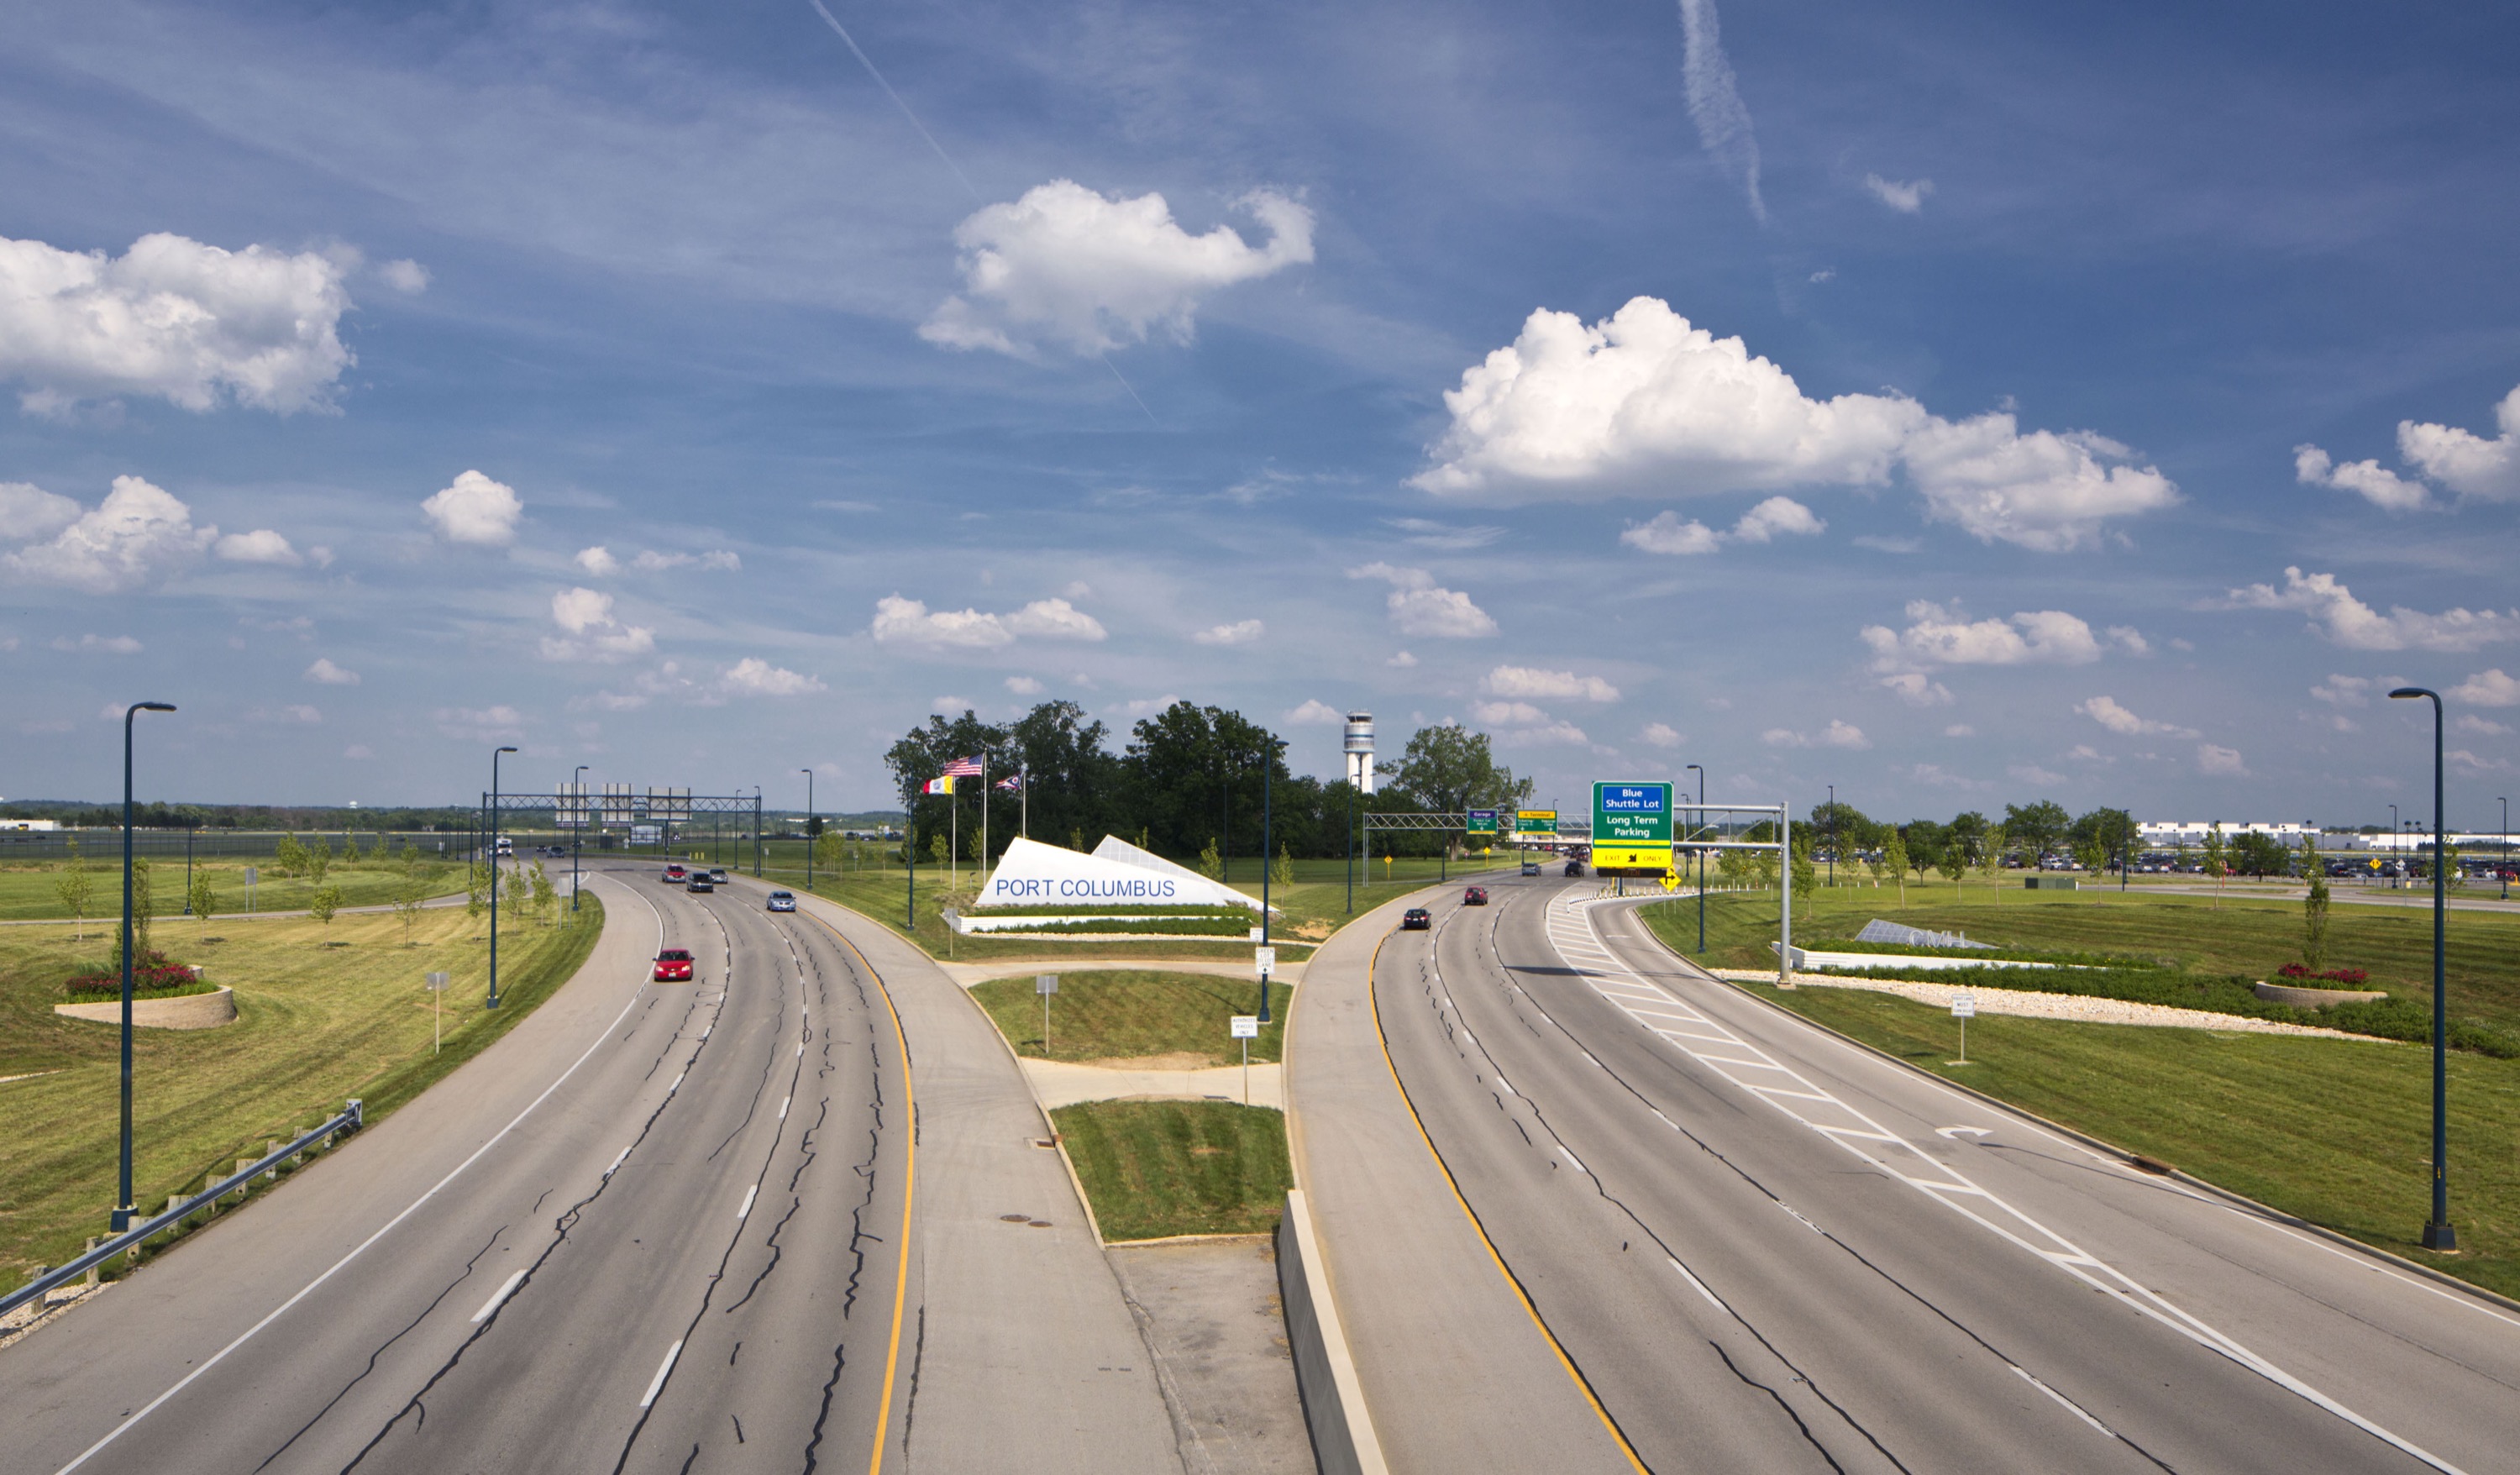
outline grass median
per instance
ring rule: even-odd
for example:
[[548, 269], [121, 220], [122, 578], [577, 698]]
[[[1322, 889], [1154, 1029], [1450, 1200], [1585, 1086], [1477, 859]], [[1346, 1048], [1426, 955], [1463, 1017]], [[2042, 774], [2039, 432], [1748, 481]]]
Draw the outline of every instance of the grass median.
[[1079, 1103], [1051, 1112], [1106, 1241], [1140, 1240], [1189, 1234], [1264, 1233], [1276, 1229], [1291, 1178], [1282, 1112], [1217, 1101], [1116, 1100]]
[[[270, 861], [203, 860], [193, 867], [194, 875], [210, 880], [216, 924], [243, 916], [306, 910], [319, 886], [310, 878], [282, 876]], [[0, 920], [70, 918], [71, 912], [59, 891], [67, 864], [0, 866]], [[350, 866], [336, 862], [324, 883], [338, 890], [340, 908], [391, 906], [402, 888], [406, 872], [399, 863]], [[119, 854], [93, 856], [85, 864], [91, 894], [87, 902], [85, 929], [90, 932], [118, 925], [120, 903]], [[160, 856], [152, 860], [153, 892], [160, 924], [192, 924], [193, 918], [181, 916], [187, 906], [184, 861]], [[425, 861], [421, 872], [428, 897], [461, 893], [466, 885], [466, 870], [461, 866]], [[249, 886], [244, 875], [248, 864], [255, 864], [259, 878]]]
[[[1171, 1069], [1240, 1062], [1240, 1043], [1229, 1037], [1229, 1019], [1257, 1013], [1259, 989], [1255, 980], [1185, 972], [1113, 970], [1058, 974], [1058, 994], [1050, 997], [1050, 1049], [1044, 1050], [1042, 1002], [1033, 973], [982, 982], [969, 990], [1018, 1054], [1063, 1061], [1102, 1063], [1159, 1058]], [[1272, 1018], [1249, 1043], [1253, 1063], [1278, 1061], [1292, 990], [1280, 986], [1272, 989]]]
[[[459, 909], [429, 909], [406, 930], [392, 915], [270, 920], [223, 933], [159, 919], [155, 944], [177, 961], [203, 964], [209, 982], [234, 987], [241, 1017], [234, 1023], [206, 1031], [135, 1030], [135, 1197], [142, 1208], [156, 1207], [218, 1170], [339, 1110], [345, 1097], [360, 1096], [373, 1123], [500, 1038], [578, 970], [602, 928], [603, 909], [589, 895], [575, 925], [502, 924], [502, 1008], [486, 1010], [486, 929]], [[98, 966], [99, 941], [74, 942], [67, 925], [0, 929], [0, 1076], [27, 1077], [0, 1084], [0, 1101], [13, 1129], [0, 1139], [0, 1283], [19, 1284], [35, 1264], [61, 1264], [105, 1227], [118, 1162], [118, 1026], [56, 1016], [63, 979]], [[443, 1051], [432, 1053], [432, 998], [423, 981], [434, 969], [453, 975], [442, 1002]]]

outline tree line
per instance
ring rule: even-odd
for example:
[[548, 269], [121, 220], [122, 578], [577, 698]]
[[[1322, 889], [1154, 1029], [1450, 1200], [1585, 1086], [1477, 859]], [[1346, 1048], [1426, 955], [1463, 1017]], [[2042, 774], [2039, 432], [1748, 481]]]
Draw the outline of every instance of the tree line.
[[[1287, 740], [1236, 711], [1180, 701], [1133, 725], [1116, 753], [1111, 731], [1072, 701], [1053, 699], [1007, 725], [985, 724], [969, 709], [954, 719], [934, 714], [891, 746], [884, 757], [909, 816], [907, 841], [923, 864], [946, 835], [959, 829], [966, 861], [979, 858], [979, 779], [962, 779], [951, 798], [923, 791], [955, 760], [987, 756], [989, 783], [1021, 773], [1024, 794], [996, 789], [989, 795], [989, 851], [1001, 855], [1027, 814], [1030, 837], [1048, 843], [1088, 850], [1106, 832], [1174, 858], [1196, 857], [1213, 845], [1224, 860], [1260, 854], [1266, 798], [1272, 851], [1305, 859], [1346, 855], [1353, 825], [1372, 813], [1457, 813], [1469, 808], [1511, 807], [1527, 801], [1533, 784], [1496, 762], [1489, 736], [1454, 726], [1423, 727], [1412, 736], [1398, 761], [1376, 764], [1376, 777], [1390, 782], [1364, 795], [1346, 782], [1291, 773], [1284, 762]], [[1376, 832], [1373, 854], [1431, 855], [1459, 835]]]

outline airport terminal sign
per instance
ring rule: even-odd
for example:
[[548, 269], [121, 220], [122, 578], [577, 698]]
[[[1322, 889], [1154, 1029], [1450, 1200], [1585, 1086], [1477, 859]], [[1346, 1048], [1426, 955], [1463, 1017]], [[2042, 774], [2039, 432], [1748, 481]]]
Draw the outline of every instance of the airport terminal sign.
[[1597, 869], [1668, 871], [1671, 865], [1673, 833], [1673, 785], [1667, 782], [1596, 782], [1593, 787], [1592, 859]]
[[1553, 810], [1521, 809], [1516, 811], [1514, 818], [1514, 834], [1519, 835], [1554, 837], [1557, 830], [1557, 812]]

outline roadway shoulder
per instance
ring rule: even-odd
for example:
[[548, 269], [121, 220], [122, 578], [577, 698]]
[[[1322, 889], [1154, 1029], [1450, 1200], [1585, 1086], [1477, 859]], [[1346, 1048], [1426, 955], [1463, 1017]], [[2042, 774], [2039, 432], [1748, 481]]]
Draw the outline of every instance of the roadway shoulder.
[[1432, 889], [1397, 899], [1351, 922], [1315, 953], [1288, 1036], [1285, 1067], [1290, 1149], [1296, 1184], [1308, 1201], [1329, 1286], [1376, 1436], [1392, 1470], [1629, 1468], [1628, 1461], [1586, 1402], [1456, 1195], [1395, 1082], [1374, 1016], [1372, 994], [1375, 957], [1406, 907], [1430, 902]]
[[800, 898], [800, 903], [840, 932], [878, 974], [898, 1012], [908, 1044], [917, 1108], [914, 1293], [921, 1308], [909, 1452], [914, 1465], [945, 1470], [1014, 1468], [1051, 1475], [1072, 1472], [1181, 1471], [1182, 1461], [1149, 1354], [1058, 1154], [1040, 1145], [1052, 1132], [1013, 1058], [983, 1012], [936, 961], [881, 923], [819, 898]]

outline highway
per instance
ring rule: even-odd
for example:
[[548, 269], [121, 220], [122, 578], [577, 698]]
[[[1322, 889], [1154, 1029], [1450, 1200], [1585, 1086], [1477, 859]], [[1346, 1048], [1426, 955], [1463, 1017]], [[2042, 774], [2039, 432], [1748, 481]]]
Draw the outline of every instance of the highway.
[[[1176, 1468], [1165, 1411], [1106, 1266], [1058, 1256], [1084, 1241], [1057, 1158], [1025, 1143], [1004, 1114], [989, 1120], [997, 1149], [931, 1183], [953, 1222], [915, 1202], [917, 1050], [893, 997], [904, 985], [977, 1017], [931, 964], [897, 947], [880, 973], [839, 930], [872, 925], [832, 908], [772, 916], [751, 883], [693, 897], [644, 866], [596, 875], [608, 926], [581, 975], [474, 1062], [249, 1209], [213, 1225], [130, 1280], [0, 1353], [0, 1463], [17, 1470], [539, 1471], [956, 1468], [956, 1449], [1033, 1450], [1038, 1469]], [[1034, 1300], [1057, 1311], [1080, 1300], [1088, 1312], [1010, 1352], [950, 1308], [931, 1346], [928, 1274], [981, 1229], [996, 1231], [996, 1257], [1034, 1276]], [[1019, 1428], [997, 1427], [974, 1399], [920, 1392], [921, 1358], [968, 1359], [1007, 1361]], [[1080, 1357], [1113, 1388], [1046, 1427], [1020, 1385]], [[698, 961], [693, 984], [649, 983], [648, 961], [659, 945], [691, 948]], [[957, 1094], [1000, 1110], [992, 1075]], [[1081, 1454], [1096, 1438], [1117, 1457], [1098, 1467]]]
[[[2520, 1316], [2123, 1161], [1908, 1070], [1698, 973], [1657, 944], [1598, 880], [1492, 882], [1495, 906], [1467, 909], [1446, 892], [1432, 933], [1394, 932], [1316, 956], [1290, 1058], [1298, 1157], [1370, 1404], [1394, 1470], [1528, 1467], [1678, 1470], [2483, 1471], [2520, 1469]], [[1372, 1227], [1406, 1212], [1418, 1233], [1397, 1253]], [[1432, 1417], [1425, 1405], [1446, 1386], [1485, 1390]], [[1379, 1099], [1361, 1079], [1386, 1045]]]

